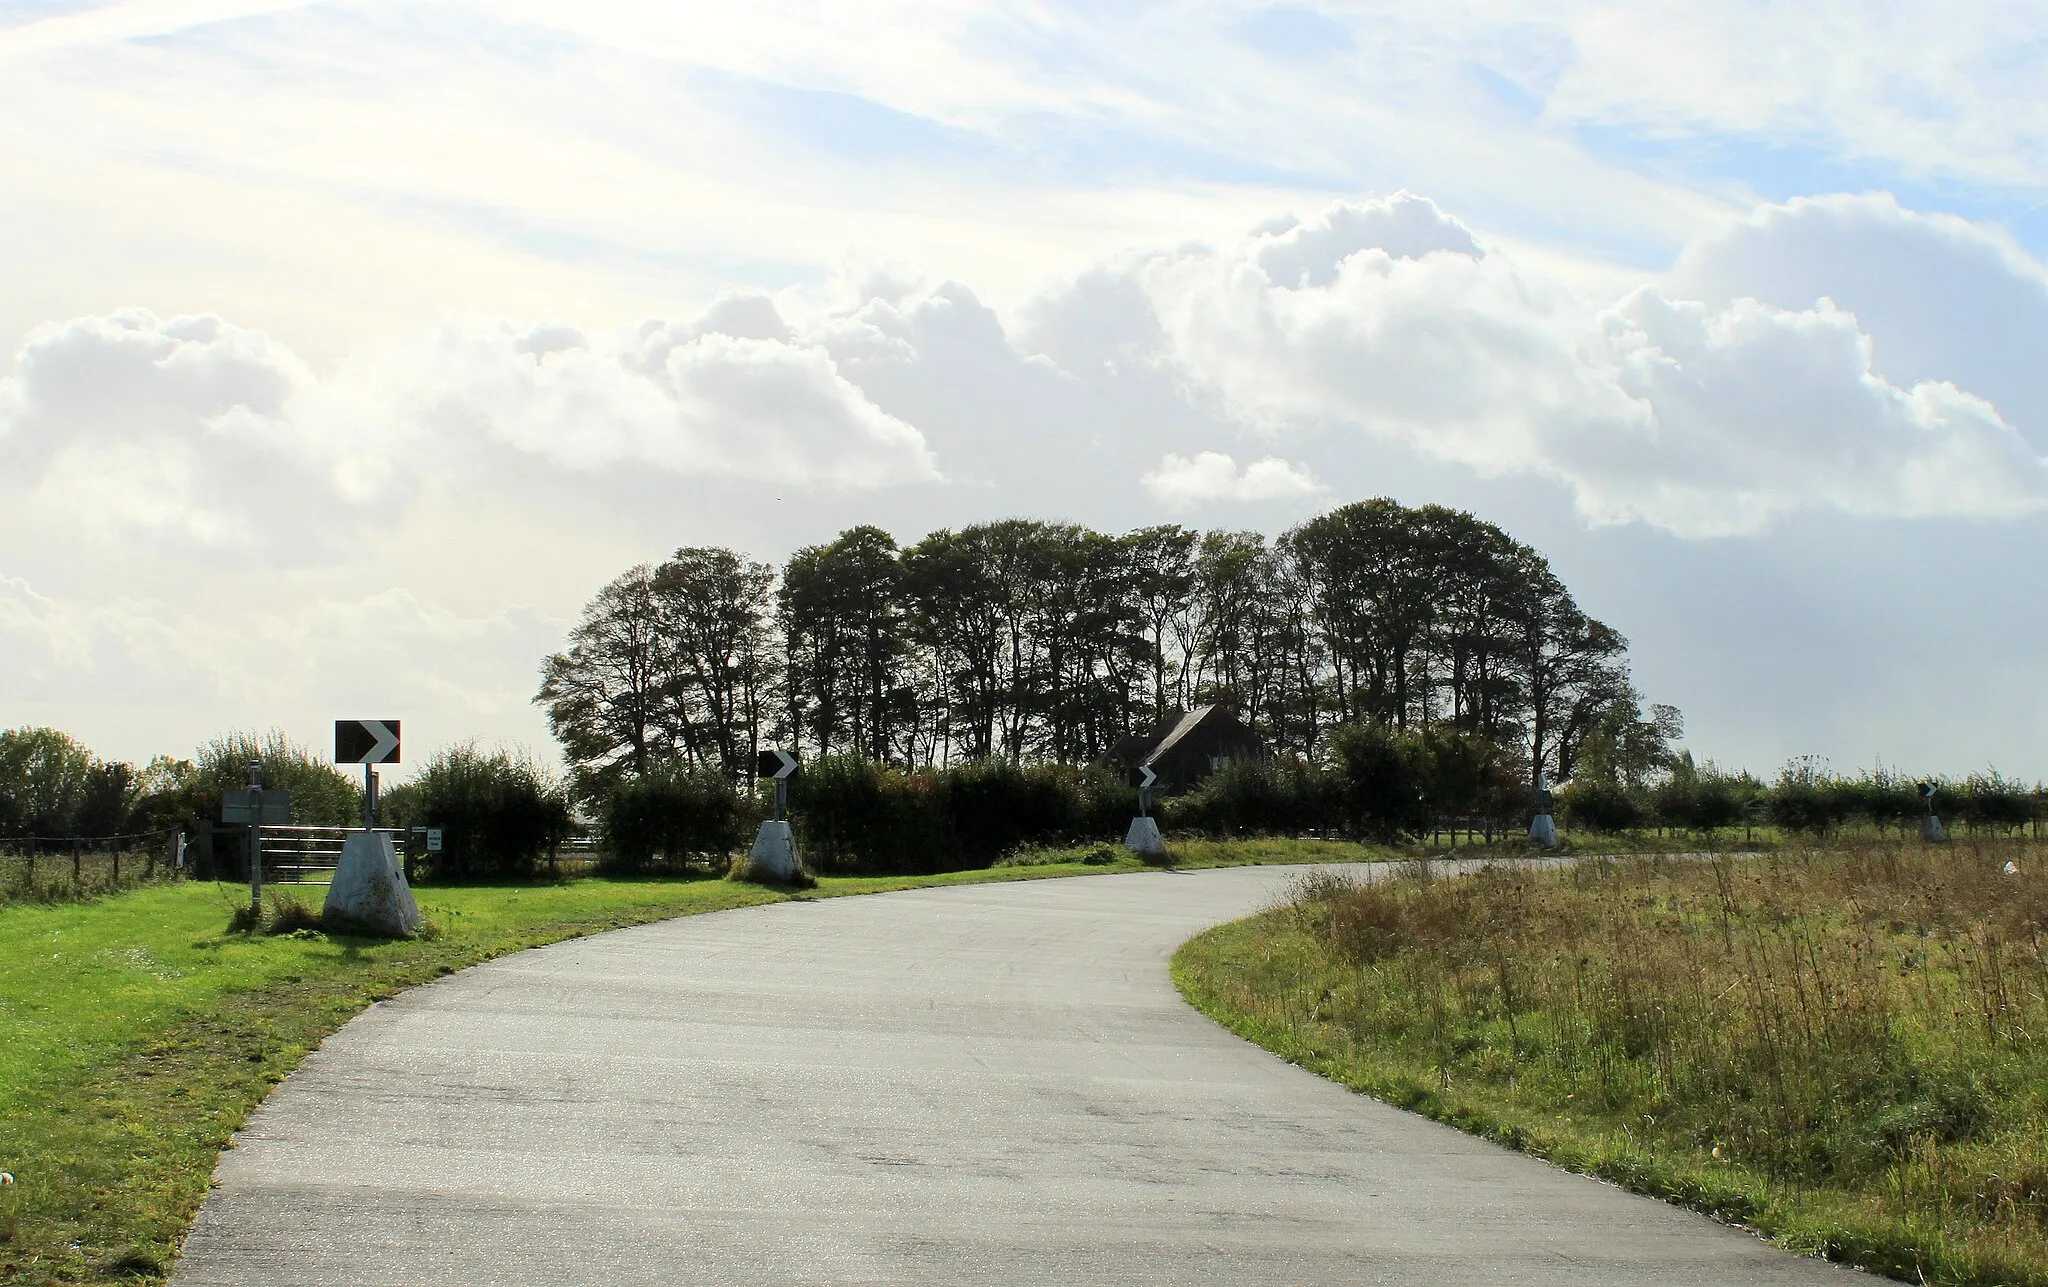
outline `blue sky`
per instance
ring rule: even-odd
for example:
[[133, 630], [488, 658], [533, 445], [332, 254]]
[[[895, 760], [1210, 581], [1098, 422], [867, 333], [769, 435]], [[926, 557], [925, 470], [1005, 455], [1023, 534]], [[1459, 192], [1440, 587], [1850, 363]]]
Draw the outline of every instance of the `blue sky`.
[[14, 0], [0, 14], [0, 670], [0, 723], [53, 722], [122, 757], [185, 749], [227, 727], [281, 725], [312, 741], [336, 713], [402, 710], [416, 739], [544, 743], [532, 676], [590, 591], [621, 568], [683, 543], [729, 543], [771, 558], [865, 520], [912, 538], [933, 527], [1022, 512], [1119, 528], [1160, 520], [1276, 531], [1333, 504], [1374, 494], [1467, 506], [1546, 550], [1588, 606], [1631, 636], [1645, 695], [1682, 706], [1697, 753], [1767, 771], [1794, 755], [2048, 777], [2037, 560], [2048, 503], [2048, 269], [2048, 19], [2011, 5], [1560, 4], [1029, 3], [899, 0], [862, 5], [403, 0]]

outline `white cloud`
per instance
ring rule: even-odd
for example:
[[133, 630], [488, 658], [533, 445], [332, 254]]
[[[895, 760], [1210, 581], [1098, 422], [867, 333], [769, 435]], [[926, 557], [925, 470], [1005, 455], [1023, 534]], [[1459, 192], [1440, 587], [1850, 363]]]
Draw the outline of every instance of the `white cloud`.
[[723, 299], [696, 324], [652, 322], [592, 336], [559, 324], [455, 323], [402, 337], [323, 378], [271, 337], [210, 317], [159, 318], [140, 308], [41, 327], [30, 335], [0, 386], [0, 487], [35, 518], [114, 548], [139, 542], [172, 552], [282, 564], [323, 562], [373, 522], [389, 522], [425, 469], [458, 478], [499, 458], [587, 477], [624, 470], [688, 477], [753, 479], [824, 488], [858, 488], [939, 478], [933, 458], [918, 430], [881, 410], [843, 377], [826, 349], [789, 335], [765, 297]]
[[394, 417], [427, 427], [456, 458], [480, 440], [580, 472], [637, 466], [680, 475], [745, 478], [829, 487], [867, 487], [939, 477], [931, 454], [918, 430], [881, 410], [844, 377], [825, 348], [791, 338], [767, 300], [756, 296], [751, 302], [723, 301], [701, 322], [677, 325], [655, 321], [593, 337], [557, 325], [523, 328], [506, 323], [447, 325], [380, 354], [369, 375]]
[[[1682, 297], [1688, 279], [1645, 287], [1604, 311], [1499, 252], [1396, 254], [1367, 243], [1334, 262], [1324, 284], [1290, 260], [1279, 283], [1265, 269], [1273, 238], [1258, 234], [1229, 249], [1186, 248], [1132, 261], [1123, 271], [1151, 300], [1162, 335], [1155, 356], [1178, 367], [1197, 400], [1268, 440], [1347, 426], [1489, 474], [1534, 473], [1565, 482], [1585, 517], [1602, 522], [1640, 520], [1694, 537], [1756, 531], [1780, 515], [1810, 508], [1881, 517], [2005, 517], [2048, 506], [2048, 468], [2013, 425], [2040, 413], [2039, 398], [2015, 374], [2011, 415], [1944, 371], [1928, 344], [1901, 343], [1918, 357], [1914, 380], [1889, 380], [1873, 359], [1887, 341], [1826, 299], [1783, 308], [1744, 296], [1708, 304]], [[2032, 300], [2042, 268], [2006, 245], [1996, 257], [1977, 256], [1970, 279], [1975, 297]], [[1767, 212], [1749, 224], [1751, 242], [1783, 227], [1816, 239], [1826, 207], [1812, 206], [1785, 220]], [[1319, 226], [1372, 226], [1353, 204], [1327, 214]], [[1933, 257], [1899, 272], [1942, 270], [1956, 257]], [[1929, 234], [1956, 240], [1955, 227], [1928, 225]], [[1713, 255], [1689, 256], [1695, 280]], [[1962, 306], [1962, 290], [1932, 291]]]
[[1254, 461], [1240, 470], [1231, 455], [1204, 450], [1191, 457], [1168, 452], [1157, 468], [1142, 477], [1143, 488], [1157, 501], [1170, 510], [1184, 510], [1219, 501], [1241, 502], [1300, 498], [1327, 491], [1305, 467], [1271, 456]]
[[1297, 223], [1291, 216], [1258, 235], [1253, 257], [1275, 285], [1329, 287], [1343, 261], [1362, 251], [1378, 251], [1393, 259], [1414, 260], [1433, 253], [1452, 253], [1478, 260], [1484, 253], [1467, 227], [1444, 214], [1432, 200], [1403, 191], [1383, 201], [1334, 203], [1309, 223]]

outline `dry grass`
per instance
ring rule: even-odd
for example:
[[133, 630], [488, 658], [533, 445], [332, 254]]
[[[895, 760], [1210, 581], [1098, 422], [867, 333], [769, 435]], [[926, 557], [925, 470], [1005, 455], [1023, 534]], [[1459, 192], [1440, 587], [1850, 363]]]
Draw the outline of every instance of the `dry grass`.
[[1746, 859], [1590, 861], [1566, 871], [1492, 870], [1469, 880], [1430, 880], [1425, 868], [1378, 886], [1319, 880], [1269, 916], [1190, 945], [1178, 972], [1194, 1000], [1243, 1032], [1362, 1086], [1512, 1142], [1770, 1230], [1792, 1244], [1933, 1283], [2048, 1283], [2048, 864], [2037, 847], [2016, 843], [1930, 847], [1894, 844]]

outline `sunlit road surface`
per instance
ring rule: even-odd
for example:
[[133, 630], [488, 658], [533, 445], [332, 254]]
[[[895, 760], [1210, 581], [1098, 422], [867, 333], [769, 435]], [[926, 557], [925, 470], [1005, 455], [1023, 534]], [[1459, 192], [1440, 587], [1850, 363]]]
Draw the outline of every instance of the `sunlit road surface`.
[[1479, 1141], [1340, 1088], [1237, 1039], [1183, 1004], [1167, 978], [1171, 951], [1199, 929], [1270, 906], [1294, 875], [1286, 868], [1243, 868], [994, 884], [782, 904], [682, 919], [518, 953], [382, 1002], [341, 1030], [266, 1102], [224, 1158], [175, 1277], [185, 1287], [219, 1284], [1096, 1284], [1849, 1284], [1855, 1274], [1775, 1250], [1750, 1235]]

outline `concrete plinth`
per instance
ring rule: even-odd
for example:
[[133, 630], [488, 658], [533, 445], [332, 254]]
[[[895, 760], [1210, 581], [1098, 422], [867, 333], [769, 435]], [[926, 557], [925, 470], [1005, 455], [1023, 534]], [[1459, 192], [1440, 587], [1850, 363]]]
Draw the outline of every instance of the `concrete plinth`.
[[1552, 815], [1545, 813], [1535, 816], [1529, 830], [1529, 838], [1547, 848], [1557, 847], [1559, 839]]
[[391, 937], [407, 937], [419, 931], [423, 922], [389, 834], [359, 831], [347, 838], [324, 905], [323, 918], [330, 929]]
[[1148, 816], [1139, 816], [1132, 820], [1124, 844], [1128, 851], [1147, 857], [1165, 857], [1166, 847], [1155, 819]]
[[789, 822], [785, 820], [770, 820], [762, 822], [748, 860], [744, 878], [752, 881], [774, 884], [789, 884], [797, 882], [802, 870]]
[[1923, 816], [1922, 834], [1924, 841], [1939, 843], [1946, 841], [1945, 830], [1937, 815], [1928, 814]]

